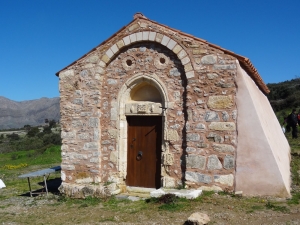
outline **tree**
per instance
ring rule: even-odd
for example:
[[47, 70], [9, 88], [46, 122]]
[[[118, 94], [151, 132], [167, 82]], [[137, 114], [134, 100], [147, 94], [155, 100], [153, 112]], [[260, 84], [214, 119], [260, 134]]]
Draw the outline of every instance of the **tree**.
[[27, 132], [27, 136], [30, 137], [34, 137], [35, 136], [40, 132], [38, 127], [34, 127], [32, 128]]
[[5, 135], [8, 136], [6, 137], [13, 141], [15, 140], [19, 140], [20, 138], [18, 134], [14, 133], [10, 134]]

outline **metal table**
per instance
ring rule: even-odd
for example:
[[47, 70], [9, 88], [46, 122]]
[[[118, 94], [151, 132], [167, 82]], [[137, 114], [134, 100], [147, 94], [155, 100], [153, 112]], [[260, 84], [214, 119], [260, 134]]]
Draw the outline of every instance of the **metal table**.
[[[37, 192], [33, 193], [31, 189], [30, 178], [32, 177], [36, 177], [43, 176], [44, 180], [44, 188], [45, 186], [47, 197], [48, 195], [47, 180], [51, 173], [56, 173], [54, 172], [59, 171], [61, 170], [61, 166], [58, 166], [54, 167], [37, 171], [25, 174], [18, 176], [20, 178], [27, 178], [30, 192], [30, 196], [32, 197], [32, 194], [39, 194], [44, 192]], [[46, 177], [47, 175], [47, 179]]]

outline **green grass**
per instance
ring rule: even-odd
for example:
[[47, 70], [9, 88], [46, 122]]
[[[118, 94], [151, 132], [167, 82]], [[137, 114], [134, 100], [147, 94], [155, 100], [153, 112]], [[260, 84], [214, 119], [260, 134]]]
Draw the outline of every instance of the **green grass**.
[[[19, 175], [31, 172], [42, 169], [48, 168], [53, 166], [60, 165], [61, 161], [61, 155], [60, 146], [51, 146], [43, 152], [37, 150], [19, 151], [11, 153], [2, 153], [0, 159], [0, 179], [2, 179], [8, 189], [14, 189], [8, 193], [12, 193], [23, 194], [28, 192], [28, 186], [27, 179], [18, 178]], [[43, 180], [39, 177], [30, 179], [33, 191], [42, 187], [37, 184]], [[58, 173], [52, 174], [50, 178], [60, 177], [60, 172], [56, 172]], [[6, 196], [9, 197], [9, 194]]]
[[268, 201], [265, 206], [267, 209], [271, 209], [271, 210], [275, 211], [286, 212], [284, 213], [289, 212], [289, 210], [286, 206], [276, 205], [275, 204]]

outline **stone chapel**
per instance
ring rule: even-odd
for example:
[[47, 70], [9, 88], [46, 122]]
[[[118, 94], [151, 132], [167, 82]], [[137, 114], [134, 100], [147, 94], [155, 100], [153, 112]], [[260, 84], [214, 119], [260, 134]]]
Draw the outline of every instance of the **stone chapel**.
[[82, 196], [103, 191], [105, 187], [113, 194], [134, 190], [184, 187], [190, 189], [241, 191], [247, 196], [273, 196], [290, 197], [290, 148], [266, 96], [270, 92], [249, 59], [201, 39], [148, 19], [142, 13], [135, 13], [133, 21], [96, 47], [77, 60], [55, 74], [59, 77], [62, 148], [62, 169], [61, 173], [62, 183], [60, 191], [70, 196]]

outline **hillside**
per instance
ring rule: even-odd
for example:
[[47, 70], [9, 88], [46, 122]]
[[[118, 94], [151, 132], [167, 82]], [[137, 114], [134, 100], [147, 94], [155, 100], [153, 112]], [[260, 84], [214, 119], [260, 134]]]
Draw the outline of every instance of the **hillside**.
[[268, 98], [275, 112], [277, 112], [282, 110], [295, 108], [300, 107], [300, 78], [296, 78], [291, 80], [278, 83], [273, 83], [267, 84], [268, 88], [270, 89], [270, 93], [268, 96]]
[[20, 128], [26, 125], [36, 126], [44, 123], [45, 119], [53, 120], [57, 121], [60, 120], [60, 116], [59, 99], [58, 97], [54, 98], [43, 98], [35, 100], [23, 101], [19, 102], [11, 100], [7, 98], [0, 96], [0, 129], [5, 129]]

